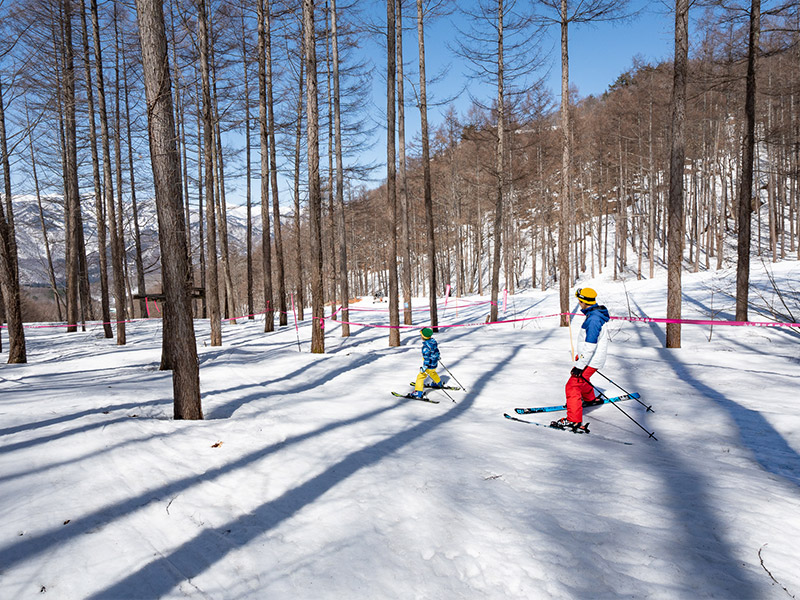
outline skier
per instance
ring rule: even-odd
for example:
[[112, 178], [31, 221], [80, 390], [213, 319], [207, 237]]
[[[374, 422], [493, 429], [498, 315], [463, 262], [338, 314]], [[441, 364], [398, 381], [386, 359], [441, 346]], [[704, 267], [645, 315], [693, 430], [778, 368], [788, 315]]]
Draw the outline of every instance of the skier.
[[597, 304], [597, 292], [590, 288], [579, 288], [575, 293], [585, 317], [579, 334], [578, 353], [575, 366], [571, 370], [570, 377], [565, 387], [567, 411], [567, 416], [551, 423], [551, 427], [562, 429], [570, 429], [576, 432], [588, 432], [587, 424], [582, 423], [583, 402], [595, 400], [594, 388], [588, 381], [594, 373], [604, 365], [607, 353], [608, 339], [604, 326], [610, 318], [607, 308]]
[[415, 383], [415, 391], [411, 394], [417, 398], [423, 398], [424, 383], [428, 376], [435, 382], [429, 386], [433, 388], [439, 388], [443, 387], [439, 376], [435, 369], [438, 365], [440, 355], [437, 342], [432, 336], [434, 330], [426, 327], [420, 331], [423, 342], [422, 347], [423, 363]]

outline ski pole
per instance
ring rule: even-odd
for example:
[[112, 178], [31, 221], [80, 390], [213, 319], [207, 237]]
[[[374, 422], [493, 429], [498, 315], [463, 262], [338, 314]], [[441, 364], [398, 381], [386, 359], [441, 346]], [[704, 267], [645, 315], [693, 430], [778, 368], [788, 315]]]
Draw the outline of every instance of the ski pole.
[[452, 396], [446, 392], [443, 388], [435, 388], [433, 389], [437, 389], [442, 392], [454, 403], [456, 402]]
[[448, 373], [456, 382], [462, 389], [462, 390], [466, 392], [467, 391], [465, 387], [458, 381], [452, 373], [441, 360], [439, 362], [445, 369]]
[[[655, 436], [654, 432], [649, 431], [639, 423], [625, 411], [614, 402], [609, 403], [613, 405], [632, 421], [644, 431], [652, 438], [657, 441], [659, 440]], [[609, 399], [603, 392], [598, 389], [581, 374], [580, 378], [590, 385], [594, 390], [604, 398]]]
[[[630, 395], [630, 392], [629, 392], [620, 386], [602, 373], [598, 371], [595, 372], [600, 375], [609, 382], [617, 387], [625, 393]], [[637, 398], [636, 397], [636, 401], [645, 406], [648, 412], [655, 412], [652, 408]]]

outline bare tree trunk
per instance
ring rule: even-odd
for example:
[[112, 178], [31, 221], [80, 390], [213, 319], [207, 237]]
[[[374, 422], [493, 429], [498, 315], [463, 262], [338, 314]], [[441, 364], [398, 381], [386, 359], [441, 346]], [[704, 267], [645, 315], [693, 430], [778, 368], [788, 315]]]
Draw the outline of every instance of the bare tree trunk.
[[226, 316], [231, 324], [235, 324], [236, 309], [235, 302], [235, 291], [233, 280], [228, 240], [227, 211], [227, 206], [225, 190], [224, 163], [223, 148], [221, 138], [221, 119], [218, 106], [218, 101], [215, 51], [212, 45], [210, 49], [210, 72], [212, 84], [212, 109], [214, 120], [214, 155], [217, 175], [216, 182], [217, 193], [215, 205], [225, 288], [226, 306]]
[[126, 311], [124, 276], [122, 264], [122, 251], [116, 224], [116, 210], [114, 202], [114, 190], [110, 152], [110, 139], [106, 101], [104, 79], [97, 0], [91, 0], [90, 5], [92, 24], [99, 113], [101, 128], [101, 146], [103, 157], [103, 188], [105, 200], [106, 221], [110, 235], [112, 263], [112, 273], [114, 289], [115, 316], [117, 335], [117, 345], [126, 345], [126, 331], [125, 327]]
[[[49, 280], [56, 304], [58, 321], [62, 321], [62, 301], [56, 281], [49, 240], [48, 238], [44, 214], [41, 197], [39, 181], [37, 172], [35, 154], [33, 144], [33, 136], [29, 118], [27, 114], [27, 105], [26, 107], [26, 114], [29, 137], [29, 141], [31, 157], [31, 164], [40, 221], [47, 263]], [[105, 322], [104, 327], [110, 334], [110, 326]], [[0, 104], [2, 100], [0, 97]]]
[[[685, 150], [684, 129], [686, 98], [686, 82], [688, 67], [688, 24], [689, 0], [676, 0], [674, 73], [673, 82], [670, 171], [670, 181], [668, 205], [668, 274], [667, 319], [681, 319], [681, 275], [683, 252], [684, 219], [683, 190]], [[677, 348], [681, 347], [681, 323], [668, 323], [666, 329], [666, 348]]]
[[280, 215], [276, 145], [276, 129], [274, 111], [273, 72], [272, 57], [270, 0], [266, 4], [265, 45], [266, 83], [270, 170], [272, 193], [273, 219], [276, 266], [278, 282], [278, 296], [279, 326], [287, 326], [287, 306], [285, 276], [285, 264]]
[[214, 149], [213, 153], [216, 177], [215, 182], [215, 210], [222, 265], [222, 273], [225, 289], [225, 315], [229, 323], [235, 324], [236, 309], [235, 300], [235, 289], [233, 284], [228, 237], [227, 214], [227, 205], [225, 191], [224, 164], [219, 115], [217, 107], [217, 101], [216, 90], [214, 90], [214, 97], [212, 101], [214, 104], [215, 122]]
[[246, 172], [246, 216], [247, 220], [246, 231], [246, 267], [247, 305], [248, 319], [254, 319], [253, 275], [252, 252], [252, 197], [251, 182], [252, 176], [251, 153], [251, 136], [250, 95], [248, 62], [246, 29], [244, 17], [246, 2], [242, 0], [241, 12], [242, 26], [242, 56], [245, 103], [245, 119], [244, 123], [246, 146], [245, 152]]
[[339, 54], [336, 0], [331, 0], [331, 29], [333, 60], [333, 80], [335, 143], [336, 165], [336, 194], [338, 210], [339, 250], [339, 286], [341, 297], [342, 314], [340, 320], [345, 321], [342, 325], [342, 337], [349, 337], [350, 333], [349, 318], [349, 296], [346, 229], [344, 195], [344, 179], [340, 93]]
[[7, 141], [2, 83], [0, 81], [0, 152], [2, 156], [3, 180], [6, 209], [0, 204], [0, 291], [0, 301], [3, 305], [8, 324], [9, 346], [8, 364], [18, 364], [27, 363], [26, 345], [22, 317], [16, 241], [11, 199], [12, 188], [9, 155]]
[[[105, 212], [103, 208], [103, 199], [100, 175], [99, 155], [97, 149], [97, 136], [95, 118], [94, 96], [93, 92], [89, 45], [89, 39], [85, 0], [81, 0], [80, 6], [84, 65], [85, 69], [85, 86], [87, 98], [87, 107], [89, 115], [89, 139], [91, 151], [95, 202], [95, 213], [97, 229], [97, 240], [100, 271], [101, 315], [105, 338], [113, 338], [113, 332], [111, 326], [110, 308], [108, 282], [106, 229], [105, 224]], [[60, 315], [60, 298], [57, 294], [58, 309]], [[33, 150], [31, 137], [31, 156], [33, 162]], [[38, 196], [38, 181], [37, 183], [37, 198]], [[49, 243], [47, 250], [49, 256]]]
[[207, 233], [207, 245], [206, 295], [208, 303], [212, 346], [222, 346], [221, 317], [219, 294], [215, 208], [214, 193], [213, 130], [210, 78], [209, 39], [206, 6], [205, 0], [197, 0], [202, 90], [203, 143], [205, 186], [205, 202]]
[[388, 272], [390, 330], [389, 331], [389, 347], [400, 346], [399, 321], [399, 309], [397, 263], [397, 201], [396, 178], [396, 149], [395, 145], [396, 119], [396, 42], [395, 0], [386, 0], [387, 8], [387, 168], [387, 205], [388, 213], [387, 218], [389, 242]]
[[259, 107], [261, 170], [261, 206], [262, 228], [262, 253], [264, 298], [266, 307], [265, 320], [265, 332], [270, 332], [274, 330], [274, 316], [271, 245], [269, 205], [269, 162], [267, 100], [266, 65], [266, 44], [265, 3], [270, 0], [258, 0], [258, 48], [259, 88]]
[[[303, 114], [303, 103], [305, 60], [305, 49], [301, 42], [301, 56], [298, 80], [298, 91], [296, 115], [294, 170], [294, 219], [296, 235], [296, 271], [297, 275], [296, 292], [297, 296], [296, 301], [297, 317], [300, 321], [304, 320], [305, 290], [302, 243], [301, 238], [301, 231], [300, 180], [300, 155]], [[302, 23], [300, 39], [304, 39], [304, 27]]]
[[[198, 246], [200, 254], [200, 278], [204, 291], [202, 301], [201, 312], [202, 318], [208, 318], [208, 298], [209, 294], [207, 290], [205, 236], [204, 231], [205, 227], [204, 218], [204, 196], [205, 192], [203, 168], [204, 168], [204, 161], [199, 159], [203, 154], [203, 148], [204, 144], [201, 102], [201, 95], [200, 88], [197, 77], [195, 77], [196, 98], [197, 132], [197, 154], [198, 158], [197, 162], [198, 202]], [[188, 218], [187, 223], [192, 222]]]
[[654, 155], [653, 122], [653, 102], [651, 97], [649, 108], [649, 133], [648, 156], [648, 196], [649, 200], [648, 221], [648, 233], [649, 279], [654, 279], [655, 257], [655, 243], [656, 239], [655, 235], [656, 219], [656, 184], [657, 178], [655, 166]]
[[137, 0], [137, 6], [147, 104], [150, 146], [156, 196], [164, 287], [171, 325], [172, 340], [174, 419], [203, 419], [200, 393], [199, 370], [192, 316], [191, 295], [192, 278], [186, 243], [185, 225], [181, 198], [180, 157], [176, 143], [166, 38], [161, 0]]
[[[131, 190], [131, 204], [133, 219], [136, 275], [138, 294], [142, 296], [147, 295], [139, 220], [139, 213], [136, 192], [135, 173], [133, 155], [129, 91], [127, 73], [127, 66], [125, 58], [125, 46], [123, 37], [122, 44], [123, 87], [126, 123], [126, 135], [128, 150], [128, 162]], [[139, 314], [141, 318], [147, 316], [146, 298], [139, 298]]]
[[321, 197], [319, 163], [319, 127], [316, 40], [314, 15], [315, 5], [314, 0], [303, 0], [304, 43], [306, 79], [306, 104], [308, 148], [308, 166], [309, 188], [308, 194], [309, 208], [311, 259], [312, 317], [312, 330], [311, 353], [324, 353], [325, 348], [324, 337], [324, 297], [321, 228]]
[[[128, 304], [132, 313], [133, 309], [133, 302], [128, 273], [128, 264], [124, 230], [123, 182], [123, 164], [121, 148], [122, 140], [121, 111], [121, 89], [120, 60], [121, 56], [118, 20], [118, 4], [114, 4], [113, 18], [115, 38], [115, 125], [114, 138], [117, 181], [116, 192], [117, 201], [116, 214], [116, 226], [118, 233], [118, 240], [120, 251], [122, 269], [123, 287], [124, 313], [127, 320]], [[127, 288], [128, 300], [125, 299], [125, 292]]]
[[413, 323], [413, 317], [411, 291], [411, 263], [409, 219], [410, 205], [407, 186], [405, 122], [404, 74], [403, 51], [402, 12], [403, 0], [397, 0], [396, 24], [397, 64], [397, 88], [399, 163], [400, 221], [400, 251], [402, 260], [401, 277], [404, 313], [404, 324], [409, 325]]
[[[173, 61], [175, 97], [176, 133], [179, 151], [181, 152], [182, 166], [183, 199], [184, 204], [186, 231], [186, 245], [190, 270], [191, 286], [195, 286], [191, 236], [191, 220], [189, 188], [188, 162], [187, 153], [186, 116], [181, 93], [181, 73], [177, 57], [177, 48], [174, 10], [170, 9], [170, 15], [172, 39]], [[202, 241], [201, 243], [201, 254], [202, 252]]]
[[504, 62], [504, 0], [499, 0], [497, 4], [497, 51], [498, 55], [497, 70], [497, 108], [498, 118], [497, 125], [495, 211], [493, 227], [494, 241], [492, 268], [490, 322], [498, 321], [499, 279], [501, 256], [503, 203], [505, 172], [505, 119]]
[[560, 206], [559, 235], [558, 240], [559, 251], [558, 258], [559, 293], [561, 316], [561, 326], [569, 326], [570, 297], [569, 248], [569, 228], [570, 216], [569, 211], [571, 191], [571, 139], [570, 135], [569, 92], [568, 20], [567, 7], [567, 0], [561, 0], [561, 61], [562, 65], [561, 90], [561, 107], [560, 112], [562, 147]]
[[427, 106], [427, 87], [425, 63], [424, 20], [423, 0], [417, 0], [417, 24], [419, 55], [419, 70], [420, 92], [419, 106], [421, 122], [422, 162], [423, 174], [423, 192], [427, 238], [428, 271], [429, 287], [430, 324], [434, 331], [438, 331], [436, 258], [432, 202], [432, 191]]
[[326, 17], [325, 34], [325, 55], [327, 83], [326, 87], [327, 97], [327, 128], [328, 150], [327, 154], [328, 164], [327, 174], [328, 178], [327, 194], [328, 204], [328, 222], [327, 235], [329, 262], [328, 272], [329, 286], [330, 309], [332, 317], [336, 312], [337, 288], [337, 264], [336, 239], [337, 235], [335, 207], [334, 203], [335, 189], [334, 160], [334, 135], [333, 94], [329, 21], [328, 16], [329, 10], [327, 0], [324, 13]]
[[63, 76], [64, 145], [64, 170], [66, 233], [66, 293], [68, 332], [75, 332], [80, 318], [79, 292], [80, 280], [80, 260], [79, 215], [80, 203], [78, 184], [77, 159], [76, 105], [74, 58], [71, 24], [72, 16], [72, 0], [62, 0], [63, 12], [63, 53], [64, 57]]
[[745, 104], [745, 125], [742, 146], [742, 169], [738, 194], [738, 252], [736, 290], [736, 321], [748, 321], [748, 304], [751, 234], [751, 215], [753, 208], [752, 192], [755, 137], [756, 68], [760, 34], [761, 0], [752, 0], [751, 5]]

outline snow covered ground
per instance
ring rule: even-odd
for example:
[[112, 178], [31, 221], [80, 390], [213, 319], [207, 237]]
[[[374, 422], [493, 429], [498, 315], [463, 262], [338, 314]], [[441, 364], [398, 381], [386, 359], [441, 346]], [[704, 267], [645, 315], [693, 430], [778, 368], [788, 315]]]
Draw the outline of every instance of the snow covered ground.
[[[505, 420], [514, 407], [560, 404], [570, 368], [570, 335], [553, 317], [509, 324], [442, 329], [438, 336], [443, 361], [468, 392], [430, 392], [441, 404], [399, 400], [388, 393], [407, 390], [421, 363], [418, 331], [404, 331], [400, 348], [389, 348], [387, 330], [354, 326], [351, 338], [341, 339], [339, 326], [327, 322], [327, 355], [308, 354], [309, 325], [299, 326], [300, 353], [294, 326], [266, 335], [259, 321], [223, 326], [224, 347], [208, 347], [208, 323], [197, 322], [205, 421], [173, 422], [170, 374], [159, 371], [161, 325], [155, 321], [129, 325], [127, 347], [118, 347], [98, 330], [68, 335], [55, 330], [28, 329], [28, 365], [0, 365], [0, 598], [424, 599], [529, 598], [792, 598], [800, 596], [800, 421], [798, 414], [800, 331], [774, 328], [684, 326], [682, 349], [664, 349], [664, 325], [614, 321], [606, 375], [653, 406], [654, 414], [632, 400], [618, 405], [658, 437], [656, 442], [612, 405], [585, 411], [593, 434], [581, 436]], [[613, 315], [666, 316], [664, 280], [613, 282], [605, 278], [589, 281]], [[684, 318], [733, 319], [733, 273], [684, 274]], [[557, 291], [530, 291], [509, 298], [506, 319], [558, 313]], [[440, 312], [441, 324], [483, 324], [489, 310], [476, 297]], [[774, 276], [787, 294], [800, 291], [800, 264], [788, 262], [774, 266]], [[776, 301], [763, 274], [754, 265], [754, 302]], [[353, 312], [353, 321], [386, 323], [385, 312]], [[616, 388], [596, 375], [593, 381], [612, 395]], [[366, 298], [357, 307], [386, 309]], [[531, 420], [548, 423], [554, 414], [531, 416]], [[750, 320], [770, 320], [754, 311]]]

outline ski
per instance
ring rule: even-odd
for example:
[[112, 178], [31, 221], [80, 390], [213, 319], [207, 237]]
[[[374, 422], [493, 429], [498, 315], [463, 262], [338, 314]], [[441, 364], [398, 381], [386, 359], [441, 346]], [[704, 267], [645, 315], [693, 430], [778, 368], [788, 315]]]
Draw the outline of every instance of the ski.
[[430, 403], [438, 404], [440, 402], [437, 400], [431, 399], [425, 396], [421, 397], [417, 397], [410, 394], [401, 394], [393, 391], [392, 394], [396, 397], [413, 400], [422, 401]]
[[[463, 388], [456, 386], [446, 386], [436, 387], [429, 384], [425, 384], [424, 387], [426, 389], [441, 389], [455, 391], [461, 391]], [[413, 387], [416, 385], [415, 382], [411, 382], [409, 385]]]
[[553, 427], [549, 424], [540, 423], [523, 419], [504, 413], [504, 415], [507, 419], [537, 426], [563, 431], [568, 431], [572, 432], [576, 434], [590, 434], [590, 431], [588, 429], [584, 430], [580, 430], [564, 429], [556, 427]]
[[[605, 398], [594, 400], [596, 401], [583, 402], [583, 408], [605, 404], [612, 403], [633, 399], [637, 399], [641, 396], [637, 393], [632, 393], [610, 398]], [[526, 408], [515, 408], [515, 412], [518, 414], [527, 414], [551, 412], [566, 410], [566, 405], [556, 405], [555, 406]]]
[[617, 443], [624, 445], [633, 445], [633, 442], [627, 442], [610, 438], [596, 434], [592, 434], [588, 431], [573, 431], [570, 429], [561, 429], [556, 427], [552, 427], [548, 424], [545, 424], [518, 418], [505, 413], [504, 412], [504, 417], [510, 420], [541, 427], [557, 431], [568, 431], [580, 435], [584, 434], [589, 435], [594, 439], [600, 439]]

